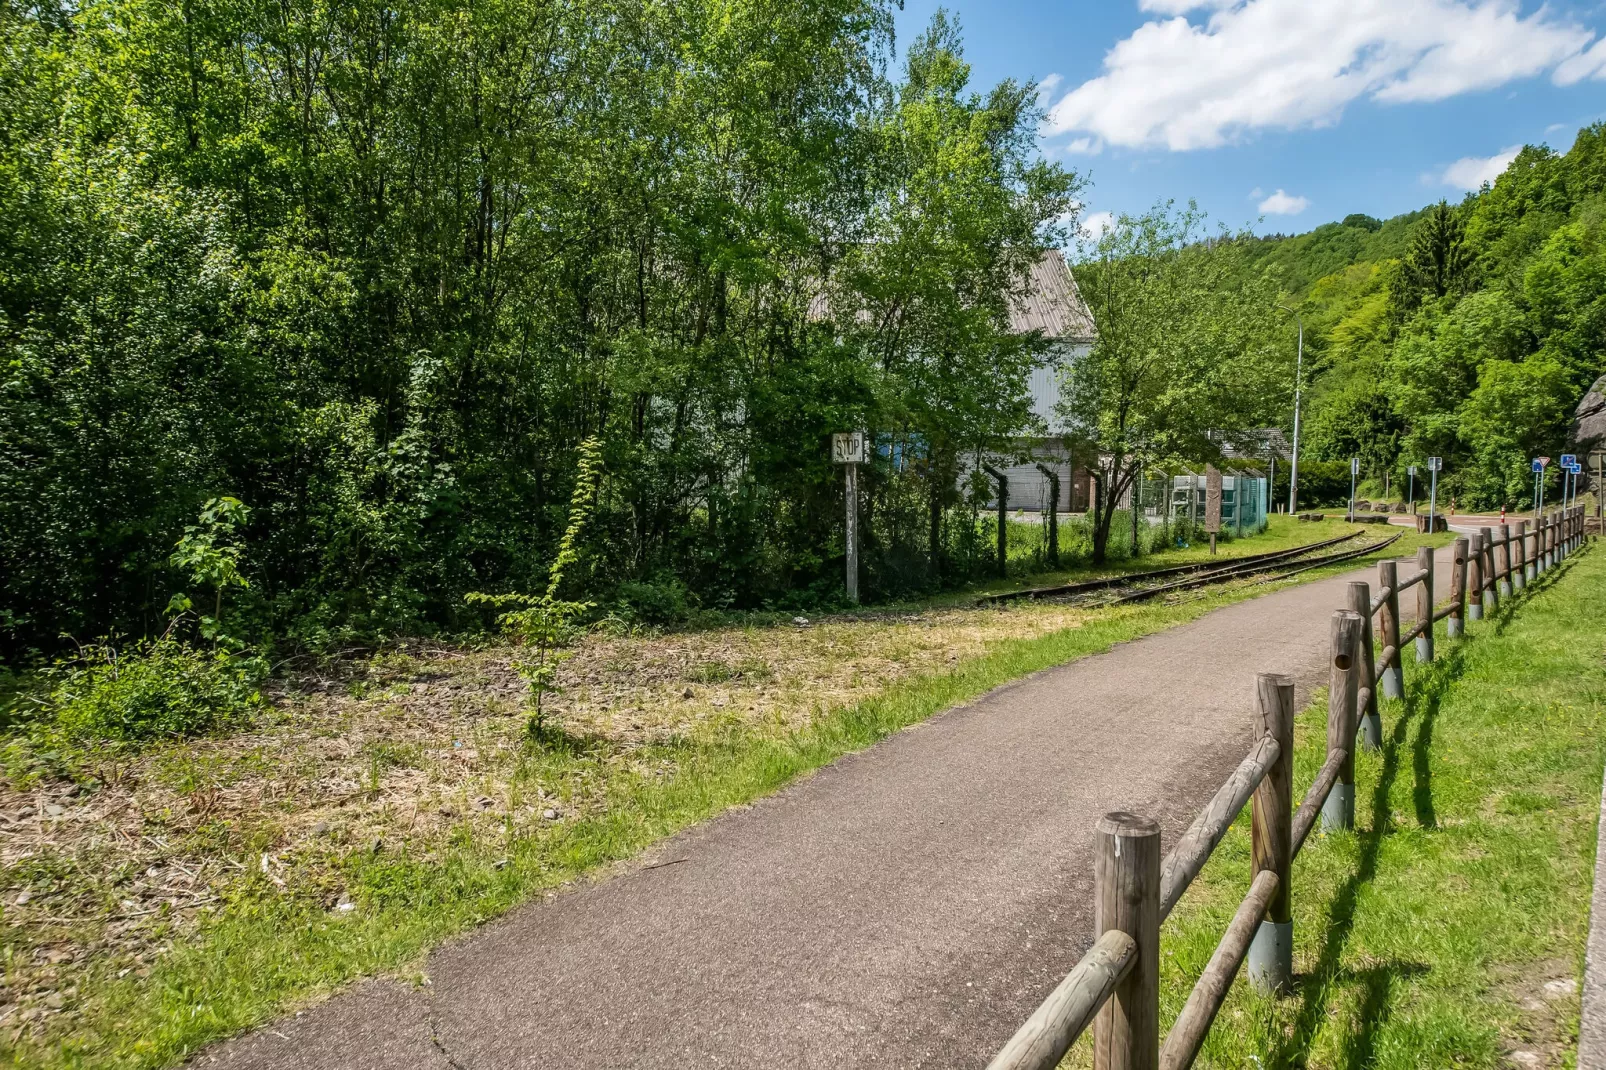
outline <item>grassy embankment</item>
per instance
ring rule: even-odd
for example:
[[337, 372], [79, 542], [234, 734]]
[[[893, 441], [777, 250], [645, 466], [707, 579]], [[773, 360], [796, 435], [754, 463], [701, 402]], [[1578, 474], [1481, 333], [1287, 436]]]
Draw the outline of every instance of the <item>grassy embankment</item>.
[[[413, 970], [431, 945], [556, 885], [637, 854], [653, 842], [1011, 679], [1178, 624], [1268, 588], [1239, 584], [1173, 603], [1101, 609], [1032, 604], [1005, 609], [907, 606], [812, 622], [741, 625], [689, 634], [594, 636], [569, 663], [556, 717], [565, 734], [538, 747], [528, 741], [507, 651], [425, 648], [388, 654], [344, 673], [287, 681], [265, 723], [227, 737], [170, 744], [123, 766], [87, 771], [81, 787], [45, 782], [0, 792], [0, 812], [33, 814], [5, 830], [0, 954], [9, 999], [0, 1055], [22, 1066], [160, 1066], [364, 975]], [[1280, 521], [1268, 535], [1231, 546], [1243, 554], [1309, 542], [1345, 529]], [[1203, 555], [1197, 548], [1141, 559], [1128, 567], [1153, 567]]]
[[[1296, 994], [1279, 1000], [1256, 997], [1241, 974], [1196, 1065], [1203, 1067], [1321, 1068], [1572, 1067], [1574, 1061], [1606, 723], [1606, 555], [1596, 547], [1574, 557], [1458, 642], [1440, 639], [1439, 660], [1421, 667], [1407, 657], [1407, 701], [1383, 704], [1385, 747], [1357, 760], [1357, 828], [1352, 834], [1314, 835], [1293, 867]], [[1248, 885], [1249, 849], [1248, 808], [1166, 926], [1162, 938], [1162, 1023], [1176, 1016]], [[1315, 776], [1325, 747], [1325, 695], [1297, 721], [1296, 798]], [[1068, 1065], [1090, 1063], [1086, 1039], [1074, 1049]]]

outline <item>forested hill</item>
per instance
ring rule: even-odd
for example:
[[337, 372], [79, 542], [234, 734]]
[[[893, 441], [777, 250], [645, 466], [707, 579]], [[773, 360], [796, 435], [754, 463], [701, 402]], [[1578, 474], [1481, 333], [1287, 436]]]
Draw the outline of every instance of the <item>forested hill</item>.
[[1444, 493], [1466, 506], [1519, 505], [1531, 499], [1530, 457], [1565, 451], [1572, 409], [1606, 364], [1606, 125], [1585, 128], [1565, 155], [1541, 146], [1525, 148], [1495, 183], [1455, 204], [1442, 203], [1384, 221], [1357, 214], [1302, 235], [1269, 237], [1253, 244], [1253, 262], [1293, 296], [1305, 318], [1311, 393], [1305, 445], [1309, 459], [1342, 462], [1358, 454], [1376, 494], [1384, 478], [1403, 482], [1406, 466], [1437, 454], [1445, 459]]

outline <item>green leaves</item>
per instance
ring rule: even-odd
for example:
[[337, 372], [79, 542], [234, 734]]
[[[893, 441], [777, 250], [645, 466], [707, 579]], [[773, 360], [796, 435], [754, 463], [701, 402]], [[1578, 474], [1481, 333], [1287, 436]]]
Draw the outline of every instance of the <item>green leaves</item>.
[[1276, 423], [1294, 383], [1289, 331], [1278, 315], [1276, 290], [1261, 276], [1246, 269], [1244, 252], [1249, 236], [1223, 233], [1206, 242], [1202, 215], [1193, 204], [1180, 211], [1166, 203], [1141, 216], [1122, 216], [1091, 248], [1077, 278], [1098, 327], [1098, 338], [1086, 352], [1073, 356], [1066, 368], [1059, 411], [1073, 429], [1079, 455], [1097, 457], [1101, 474], [1094, 535], [1095, 560], [1103, 560], [1113, 508], [1144, 464], [1201, 463], [1218, 458], [1222, 442], [1246, 442], [1247, 431]]
[[470, 592], [465, 599], [471, 604], [489, 605], [501, 611], [496, 619], [504, 634], [521, 645], [525, 652], [513, 660], [513, 667], [527, 683], [533, 715], [531, 723], [532, 734], [545, 731], [544, 695], [560, 690], [556, 682], [557, 665], [568, 656], [561, 651], [576, 635], [580, 619], [596, 606], [594, 602], [558, 600], [557, 595], [569, 570], [581, 560], [584, 531], [593, 516], [602, 474], [601, 443], [594, 435], [580, 445], [576, 483], [571, 496], [569, 519], [556, 556], [549, 569], [546, 592], [539, 596], [513, 593], [497, 595]]
[[[73, 9], [0, 7], [0, 587], [11, 654], [68, 634], [160, 633], [177, 569], [209, 632], [327, 649], [404, 632], [469, 627], [469, 590], [541, 590], [582, 563], [562, 544], [587, 438], [610, 467], [608, 494], [592, 503], [592, 564], [608, 585], [669, 574], [717, 605], [756, 605], [834, 584], [841, 547], [840, 492], [822, 448], [830, 432], [857, 426], [932, 445], [933, 463], [867, 477], [867, 562], [910, 550], [905, 506], [951, 506], [957, 454], [1006, 441], [1026, 425], [1025, 376], [1044, 346], [1007, 332], [1007, 304], [1073, 198], [1075, 177], [1036, 158], [1036, 95], [1024, 84], [972, 91], [955, 26], [939, 18], [898, 85], [888, 0], [544, 4], [156, 4], [110, 0]], [[221, 513], [196, 521], [212, 488], [231, 488], [253, 506], [249, 522]]]

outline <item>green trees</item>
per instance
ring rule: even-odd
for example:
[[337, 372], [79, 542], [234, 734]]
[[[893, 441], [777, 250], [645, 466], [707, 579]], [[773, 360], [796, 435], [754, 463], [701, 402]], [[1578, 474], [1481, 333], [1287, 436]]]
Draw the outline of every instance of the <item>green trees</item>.
[[1403, 479], [1405, 466], [1436, 454], [1446, 459], [1441, 491], [1464, 504], [1483, 507], [1521, 504], [1531, 492], [1529, 461], [1536, 454], [1555, 455], [1568, 449], [1568, 414], [1592, 381], [1606, 368], [1606, 261], [1601, 250], [1606, 221], [1606, 126], [1583, 129], [1570, 152], [1562, 156], [1540, 147], [1525, 148], [1496, 182], [1455, 207], [1441, 202], [1410, 222], [1409, 240], [1395, 255], [1351, 264], [1313, 283], [1304, 297], [1318, 377], [1307, 440], [1315, 456], [1340, 461], [1359, 454], [1368, 474]]
[[1093, 260], [1079, 274], [1081, 288], [1098, 325], [1099, 337], [1088, 353], [1068, 365], [1061, 406], [1080, 456], [1097, 458], [1098, 490], [1094, 504], [1094, 561], [1104, 561], [1115, 506], [1145, 466], [1215, 456], [1223, 442], [1246, 441], [1245, 432], [1275, 422], [1292, 390], [1293, 361], [1285, 331], [1278, 330], [1277, 290], [1263, 276], [1246, 269], [1246, 235], [1202, 240], [1202, 217], [1193, 206], [1181, 211], [1164, 204], [1139, 217], [1124, 216], [1098, 240]]
[[167, 556], [206, 500], [232, 495], [249, 507], [230, 618], [256, 635], [312, 644], [466, 622], [465, 592], [539, 589], [564, 528], [579, 442], [597, 437], [606, 473], [591, 538], [610, 582], [672, 575], [713, 604], [755, 604], [835, 581], [841, 506], [823, 446], [829, 432], [860, 425], [904, 442], [867, 473], [871, 586], [899, 551], [925, 559], [942, 548], [954, 456], [1018, 429], [1035, 341], [1007, 335], [1004, 303], [1070, 203], [1074, 177], [1034, 159], [1035, 95], [1029, 85], [971, 93], [955, 27], [939, 18], [896, 79], [888, 71], [892, 12], [885, 0], [639, 4], [474, 3], [251, 6], [220, 0], [171, 5], [109, 0], [71, 9], [0, 1], [0, 588], [7, 650], [52, 644], [58, 634], [155, 629], [178, 576]]

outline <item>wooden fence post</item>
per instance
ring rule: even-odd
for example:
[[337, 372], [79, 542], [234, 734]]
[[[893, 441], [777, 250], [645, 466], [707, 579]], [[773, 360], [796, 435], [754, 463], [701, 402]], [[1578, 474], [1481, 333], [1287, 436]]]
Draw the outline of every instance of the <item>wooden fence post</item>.
[[1339, 775], [1322, 809], [1323, 830], [1331, 831], [1353, 828], [1355, 795], [1354, 754], [1356, 727], [1356, 707], [1359, 678], [1357, 651], [1361, 629], [1361, 619], [1353, 611], [1339, 610], [1334, 613], [1331, 626], [1331, 655], [1327, 747], [1328, 754], [1341, 749], [1349, 754], [1341, 765]]
[[1529, 534], [1528, 530], [1529, 520], [1518, 520], [1517, 525], [1517, 563], [1514, 579], [1514, 583], [1517, 590], [1524, 589], [1530, 577], [1532, 566], [1528, 546]]
[[1050, 568], [1055, 569], [1059, 568], [1059, 548], [1057, 522], [1060, 499], [1060, 479], [1056, 470], [1038, 462], [1036, 466], [1049, 482], [1049, 506], [1047, 516], [1047, 562]]
[[1484, 615], [1483, 592], [1485, 587], [1484, 572], [1484, 541], [1483, 528], [1468, 537], [1468, 554], [1466, 563], [1467, 577], [1467, 597], [1464, 601], [1468, 620], [1482, 620]]
[[1390, 665], [1384, 670], [1381, 682], [1381, 690], [1384, 697], [1397, 700], [1404, 697], [1402, 659], [1403, 651], [1399, 650], [1401, 637], [1397, 563], [1391, 559], [1379, 562], [1379, 587], [1389, 592], [1380, 611], [1381, 617], [1381, 642], [1385, 648], [1392, 646], [1397, 651]]
[[1427, 573], [1417, 588], [1417, 623], [1426, 625], [1416, 639], [1416, 656], [1419, 663], [1432, 662], [1434, 655], [1434, 641], [1433, 618], [1435, 604], [1434, 593], [1434, 549], [1425, 545], [1417, 550], [1416, 561], [1418, 570]]
[[1450, 596], [1452, 600], [1452, 609], [1447, 621], [1447, 638], [1458, 638], [1464, 635], [1467, 610], [1467, 589], [1470, 554], [1470, 540], [1463, 536], [1454, 540], [1452, 554], [1452, 567]]
[[997, 511], [996, 568], [1000, 577], [1007, 577], [1008, 538], [1007, 519], [1009, 496], [1009, 481], [1006, 474], [990, 465], [982, 465], [983, 471], [995, 480], [997, 496]]
[[1248, 976], [1254, 988], [1264, 993], [1286, 994], [1293, 989], [1292, 958], [1293, 930], [1290, 900], [1290, 872], [1292, 859], [1293, 759], [1294, 737], [1294, 681], [1290, 676], [1262, 672], [1257, 678], [1257, 701], [1263, 732], [1279, 741], [1279, 756], [1252, 796], [1252, 879], [1264, 870], [1272, 870], [1278, 877], [1277, 889], [1255, 934], [1248, 953]]
[[1503, 524], [1500, 528], [1502, 539], [1502, 550], [1503, 566], [1499, 571], [1498, 598], [1510, 597], [1514, 592], [1514, 584], [1512, 576], [1513, 555], [1511, 546], [1512, 532], [1511, 524]]
[[1094, 1024], [1094, 1070], [1157, 1070], [1159, 1049], [1158, 1016], [1158, 964], [1161, 846], [1160, 825], [1151, 819], [1124, 812], [1107, 813], [1097, 824], [1095, 866], [1095, 939], [1114, 928], [1131, 936], [1138, 946], [1133, 966], [1100, 1010]]
[[1482, 616], [1484, 612], [1491, 612], [1498, 607], [1498, 599], [1496, 582], [1498, 574], [1495, 567], [1495, 551], [1493, 543], [1493, 532], [1491, 528], [1485, 527], [1480, 529], [1482, 585], [1479, 596], [1480, 613], [1474, 619]]
[[[1522, 533], [1522, 557], [1524, 565], [1523, 580], [1524, 585], [1536, 579], [1538, 574], [1537, 563], [1537, 553], [1538, 541], [1537, 528], [1533, 533], [1529, 532], [1529, 522], [1525, 520], [1519, 522], [1519, 528]], [[1533, 541], [1533, 548], [1530, 550], [1529, 541], [1530, 537]]]
[[1370, 751], [1381, 748], [1381, 725], [1374, 682], [1376, 678], [1370, 590], [1366, 581], [1351, 581], [1348, 586], [1349, 609], [1360, 616], [1362, 622], [1358, 650], [1362, 684], [1367, 687], [1369, 697], [1365, 709], [1357, 709], [1361, 745]]

